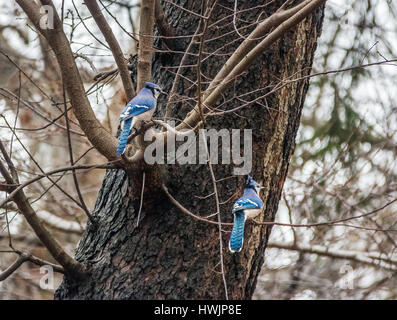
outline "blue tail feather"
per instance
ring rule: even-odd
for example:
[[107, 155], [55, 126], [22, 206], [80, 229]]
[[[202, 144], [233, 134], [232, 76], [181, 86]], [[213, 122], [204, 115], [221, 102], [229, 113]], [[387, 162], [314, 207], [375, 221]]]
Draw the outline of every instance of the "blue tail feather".
[[132, 118], [125, 120], [124, 121], [123, 129], [122, 131], [119, 138], [119, 143], [117, 149], [117, 154], [118, 156], [122, 154], [124, 152], [128, 139], [131, 129]]
[[242, 248], [243, 244], [244, 231], [245, 223], [245, 215], [244, 211], [239, 211], [235, 213], [234, 218], [234, 222], [231, 237], [229, 243], [229, 250], [232, 252], [240, 252]]

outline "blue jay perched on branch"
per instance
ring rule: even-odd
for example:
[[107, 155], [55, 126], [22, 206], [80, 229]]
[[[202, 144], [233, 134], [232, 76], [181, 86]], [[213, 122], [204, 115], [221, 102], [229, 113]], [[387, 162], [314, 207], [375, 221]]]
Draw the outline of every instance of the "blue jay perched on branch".
[[150, 120], [155, 110], [158, 96], [163, 92], [160, 87], [156, 84], [149, 82], [145, 82], [145, 87], [141, 89], [139, 93], [127, 104], [120, 116], [121, 130], [122, 130], [119, 139], [119, 143], [117, 149], [117, 155], [119, 156], [124, 153], [129, 136], [132, 128], [136, 130], [138, 129], [142, 121], [146, 120]]
[[233, 207], [232, 212], [234, 215], [234, 222], [231, 237], [229, 243], [229, 250], [233, 253], [241, 251], [243, 244], [245, 222], [247, 218], [253, 218], [261, 212], [263, 208], [263, 203], [259, 196], [259, 192], [263, 187], [258, 184], [251, 176], [248, 176], [244, 189], [244, 194], [235, 203]]

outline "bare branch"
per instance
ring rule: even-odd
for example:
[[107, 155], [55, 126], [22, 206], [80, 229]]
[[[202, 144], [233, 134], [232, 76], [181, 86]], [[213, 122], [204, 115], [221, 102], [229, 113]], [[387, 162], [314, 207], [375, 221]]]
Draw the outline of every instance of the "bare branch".
[[[15, 132], [9, 124], [5, 117], [3, 117], [4, 120], [10, 130], [12, 131], [13, 135], [17, 140], [29, 157], [41, 172], [44, 173], [44, 171], [31, 153], [22, 142], [16, 134]], [[62, 188], [55, 182], [49, 177], [46, 178], [51, 181], [56, 188], [66, 195], [69, 199], [75, 203], [80, 207], [83, 208], [82, 204], [80, 203], [64, 189]]]
[[7, 198], [0, 202], [0, 207], [4, 207], [2, 206], [9, 201], [21, 190], [27, 186], [43, 178], [62, 172], [69, 171], [73, 169], [77, 170], [88, 169], [88, 170], [93, 169], [109, 169], [116, 168], [113, 166], [109, 166], [109, 164], [100, 164], [98, 165], [82, 165], [70, 166], [56, 169], [40, 174], [33, 178], [21, 184], [17, 184], [7, 183], [7, 186], [17, 186], [12, 191]]
[[28, 261], [28, 255], [23, 253], [24, 254], [20, 254], [16, 261], [8, 267], [5, 271], [0, 274], [0, 281], [4, 281], [5, 280], [15, 272], [24, 262]]
[[39, 266], [42, 266], [47, 265], [52, 267], [55, 272], [63, 273], [64, 275], [65, 271], [63, 267], [44, 260], [32, 255], [33, 254], [23, 252], [18, 250], [13, 251], [19, 255], [16, 261], [5, 270], [5, 271], [0, 274], [0, 281], [4, 281], [5, 280], [10, 276], [24, 263], [28, 261], [33, 263]]
[[[70, 132], [70, 127], [68, 114], [67, 110], [67, 106], [64, 85], [63, 87], [63, 91], [64, 109], [66, 124], [67, 130], [68, 152], [69, 150], [70, 165], [73, 166], [74, 164], [72, 145], [72, 142]], [[81, 193], [75, 169], [72, 169], [73, 178], [75, 186], [76, 191], [81, 205], [81, 207], [90, 221], [90, 222], [94, 224], [94, 221], [86, 205], [83, 197]]]
[[[197, 104], [199, 111], [200, 117], [203, 124], [205, 124], [205, 120], [203, 111], [202, 98], [202, 76], [201, 72], [202, 60], [202, 56], [204, 45], [205, 36], [207, 29], [208, 23], [208, 19], [201, 18], [199, 25], [199, 30], [202, 29], [199, 46], [198, 52], [197, 69]], [[209, 18], [211, 14], [212, 10], [216, 4], [216, 0], [213, 4], [209, 12], [208, 16], [206, 13], [206, 7], [207, 1], [202, 0], [202, 4], [201, 9], [202, 14]], [[227, 298], [227, 292], [226, 295]]]
[[17, 184], [11, 184], [11, 185], [4, 182], [0, 182], [0, 191], [3, 191], [9, 193], [16, 187], [19, 185]]
[[126, 95], [128, 101], [132, 99], [135, 95], [135, 93], [132, 82], [127, 65], [126, 59], [125, 59], [122, 51], [117, 40], [114, 35], [110, 27], [102, 13], [96, 1], [97, 0], [83, 0], [89, 10], [95, 21], [102, 33], [107, 42], [115, 60], [118, 67]]
[[[54, 125], [66, 131], [66, 127], [57, 123], [56, 121], [60, 119], [63, 115], [63, 113], [59, 116], [52, 120], [48, 118], [39, 111], [33, 106], [10, 91], [8, 89], [4, 88], [0, 88], [0, 91], [2, 91], [6, 93], [4, 96], [11, 100], [7, 95], [11, 96], [12, 98], [16, 99], [36, 114], [43, 119], [49, 123], [45, 126], [41, 128], [35, 129], [18, 129], [21, 130], [29, 130], [27, 131], [40, 130], [46, 128], [51, 125]], [[85, 135], [82, 133], [71, 129], [70, 132], [77, 135], [81, 136]]]
[[142, 0], [141, 3], [141, 15], [140, 19], [139, 42], [138, 54], [137, 87], [138, 93], [144, 86], [144, 81], [151, 81], [152, 56], [154, 19], [155, 13], [155, 0]]
[[[34, 231], [38, 237], [46, 247], [55, 260], [59, 262], [72, 277], [76, 278], [80, 278], [84, 276], [86, 272], [85, 267], [68, 255], [57, 241], [48, 231], [41, 222], [35, 211], [30, 204], [23, 191], [24, 190], [20, 190], [14, 194], [14, 201], [18, 208]], [[15, 182], [1, 161], [0, 163], [0, 172], [4, 177], [8, 184], [15, 184]], [[5, 150], [4, 145], [0, 150]], [[1, 140], [0, 144], [2, 144]]]
[[115, 138], [107, 131], [103, 127], [97, 119], [91, 107], [85, 92], [85, 90], [71, 50], [70, 45], [63, 31], [62, 24], [51, 0], [42, 0], [41, 2], [52, 7], [54, 11], [54, 29], [42, 29], [40, 26], [41, 13], [40, 15], [39, 7], [35, 2], [27, 0], [15, 0], [27, 15], [37, 29], [47, 40], [54, 52], [58, 62], [61, 72], [63, 81], [76, 117], [82, 129], [93, 146], [103, 155], [109, 160], [116, 159], [116, 148], [117, 142]]
[[65, 274], [65, 269], [61, 266], [50, 262], [43, 259], [37, 257], [29, 253], [25, 253], [18, 250], [15, 252], [21, 255], [23, 254], [27, 255], [27, 261], [31, 262], [39, 266], [50, 266], [54, 269], [52, 270], [59, 273]]
[[376, 267], [379, 267], [388, 270], [397, 270], [397, 260], [382, 258], [377, 257], [373, 255], [370, 255], [366, 252], [362, 252], [343, 250], [339, 249], [337, 250], [328, 248], [328, 247], [318, 245], [312, 246], [308, 246], [301, 244], [297, 245], [291, 244], [287, 244], [279, 242], [269, 242], [268, 248], [275, 248], [293, 251], [297, 251], [309, 254], [314, 254], [333, 258], [344, 259], [365, 264]]
[[207, 139], [205, 133], [203, 133], [202, 137], [204, 141], [205, 150], [206, 150], [208, 166], [210, 171], [213, 186], [217, 211], [218, 229], [219, 233], [220, 255], [220, 261], [222, 278], [224, 286], [225, 292], [225, 297], [227, 301], [228, 299], [228, 292], [226, 279], [225, 275], [225, 271], [223, 253], [222, 227], [221, 223], [220, 208], [219, 194], [218, 193], [217, 184], [215, 176], [211, 162], [209, 151], [208, 152]]
[[[202, 221], [212, 224], [219, 225], [220, 223], [215, 221], [209, 220], [200, 216], [194, 214], [190, 211], [184, 207], [172, 196], [168, 190], [168, 188], [163, 184], [161, 185], [162, 189], [168, 197], [173, 204], [181, 211], [186, 214], [191, 216], [196, 219]], [[221, 223], [222, 225], [226, 225], [233, 226], [233, 223]]]
[[[216, 77], [210, 84], [209, 88], [214, 90], [207, 90], [207, 94], [203, 102], [204, 106], [210, 109], [217, 101], [230, 82], [244, 72], [260, 55], [262, 53], [281, 37], [285, 34], [285, 32], [295, 26], [326, 1], [327, 0], [312, 0], [304, 7], [279, 25], [258, 44], [246, 54], [241, 55], [238, 59], [233, 55], [226, 64], [230, 64], [234, 67], [230, 67], [231, 71], [229, 72], [221, 73], [222, 78]], [[197, 106], [189, 113], [185, 119], [177, 128], [179, 130], [184, 128], [187, 126], [194, 126], [200, 118], [198, 106]]]
[[114, 69], [109, 71], [103, 72], [101, 72], [96, 75], [95, 76], [93, 79], [95, 81], [101, 81], [112, 75], [113, 75], [118, 72], [118, 69]]
[[47, 225], [55, 229], [63, 232], [72, 233], [80, 235], [82, 234], [84, 230], [77, 221], [69, 221], [61, 218], [50, 213], [46, 211], [38, 211], [37, 214], [42, 221]]
[[[0, 150], [6, 162], [8, 167], [11, 174], [12, 179], [14, 180], [15, 184], [18, 184], [19, 182], [18, 175], [13, 163], [5, 148], [3, 143], [0, 143]], [[7, 187], [9, 187], [8, 185]]]
[[196, 30], [189, 43], [188, 47], [187, 47], [181, 60], [176, 73], [175, 76], [172, 87], [168, 95], [169, 97], [165, 112], [164, 119], [167, 120], [171, 111], [172, 104], [177, 102], [176, 101], [176, 96], [177, 98], [176, 92], [178, 83], [181, 76], [182, 68], [185, 64], [186, 60], [195, 41], [196, 36], [199, 34], [200, 25], [199, 25]]
[[143, 170], [142, 185], [141, 191], [140, 204], [137, 219], [136, 227], [138, 227], [141, 213], [143, 204], [144, 193], [145, 183], [145, 173]]
[[[228, 60], [214, 79], [209, 86], [207, 90], [207, 94], [213, 90], [233, 69], [255, 46], [258, 40], [262, 39], [271, 28], [280, 25], [281, 23], [295, 14], [312, 0], [306, 0], [293, 8], [284, 11], [280, 10], [276, 12], [259, 24], [245, 40], [241, 44], [233, 54]], [[232, 16], [235, 17], [235, 14]]]

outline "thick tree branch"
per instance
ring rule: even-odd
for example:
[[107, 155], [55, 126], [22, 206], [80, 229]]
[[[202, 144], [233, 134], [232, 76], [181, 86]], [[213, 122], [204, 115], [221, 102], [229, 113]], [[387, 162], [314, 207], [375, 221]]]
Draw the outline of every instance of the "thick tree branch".
[[288, 10], [280, 10], [276, 12], [259, 24], [253, 31], [241, 44], [238, 48], [228, 60], [210, 84], [206, 92], [206, 96], [223, 80], [244, 57], [246, 55], [254, 48], [258, 41], [258, 40], [262, 39], [271, 28], [280, 25], [281, 23], [295, 14], [312, 0], [306, 0], [294, 7]]
[[61, 266], [50, 262], [43, 259], [37, 257], [29, 253], [25, 253], [18, 250], [16, 250], [16, 253], [20, 255], [24, 254], [27, 255], [27, 261], [31, 262], [39, 266], [50, 266], [54, 269], [52, 270], [59, 273], [65, 274], [65, 269]]
[[[320, 6], [326, 2], [326, 0], [312, 0], [305, 6], [286, 20], [280, 24], [258, 44], [246, 54], [239, 55], [239, 58], [231, 62], [232, 67], [227, 68], [232, 70], [228, 72], [225, 71], [219, 83], [216, 83], [220, 80], [217, 76], [211, 83], [209, 87], [214, 89], [208, 92], [204, 99], [203, 103], [207, 110], [211, 108], [221, 96], [221, 95], [228, 86], [230, 82], [241, 74], [266, 50], [289, 30], [298, 24]], [[199, 107], [197, 105], [187, 116], [184, 120], [177, 128], [179, 130], [188, 127], [194, 126], [200, 119]], [[241, 46], [236, 50], [238, 51]]]
[[[35, 211], [30, 204], [23, 191], [24, 190], [19, 190], [14, 197], [14, 201], [20, 211], [34, 231], [35, 233], [48, 250], [55, 260], [59, 262], [72, 277], [76, 278], [80, 278], [84, 276], [86, 272], [85, 267], [68, 255], [57, 241], [42, 224]], [[15, 182], [10, 174], [1, 161], [0, 163], [0, 172], [3, 176], [8, 184], [15, 184]], [[0, 150], [5, 150], [4, 145]], [[2, 143], [0, 140], [0, 146]]]
[[14, 180], [15, 184], [18, 184], [19, 182], [17, 171], [12, 161], [5, 148], [3, 143], [0, 142], [0, 150], [6, 162], [8, 167], [11, 174], [12, 179]]
[[139, 42], [138, 56], [137, 85], [137, 91], [144, 87], [144, 81], [151, 81], [151, 76], [153, 45], [153, 30], [154, 26], [155, 6], [155, 0], [141, 0], [141, 15], [140, 19]]
[[4, 191], [5, 192], [10, 193], [14, 188], [19, 186], [18, 184], [14, 184], [10, 185], [4, 182], [0, 182], [0, 191]]
[[122, 51], [117, 40], [114, 35], [110, 27], [102, 13], [96, 1], [97, 0], [83, 0], [89, 10], [99, 28], [108, 44], [111, 51], [118, 67], [128, 102], [135, 96], [135, 93], [132, 82], [127, 65], [126, 59], [125, 59]]
[[43, 5], [48, 5], [52, 7], [54, 11], [54, 29], [41, 29], [40, 24], [41, 17], [39, 10], [39, 6], [32, 1], [28, 0], [15, 0], [27, 15], [36, 28], [47, 40], [50, 46], [53, 50], [57, 59], [61, 72], [63, 81], [76, 117], [82, 129], [93, 146], [103, 155], [109, 160], [116, 159], [116, 148], [117, 142], [115, 138], [107, 131], [103, 127], [97, 119], [91, 107], [88, 99], [86, 95], [85, 90], [68, 41], [64, 33], [62, 24], [51, 0], [42, 0]]

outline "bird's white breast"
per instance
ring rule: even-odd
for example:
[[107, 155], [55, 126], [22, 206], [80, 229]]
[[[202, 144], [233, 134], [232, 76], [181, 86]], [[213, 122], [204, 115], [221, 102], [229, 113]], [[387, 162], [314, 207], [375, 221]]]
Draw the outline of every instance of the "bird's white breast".
[[262, 209], [261, 208], [259, 209], [245, 209], [244, 211], [246, 218], [250, 218], [251, 219], [257, 216], [261, 213]]
[[133, 117], [132, 126], [133, 127], [137, 129], [141, 126], [141, 122], [151, 120], [153, 114], [155, 110], [155, 108], [152, 108], [152, 109], [146, 112], [145, 112]]

